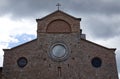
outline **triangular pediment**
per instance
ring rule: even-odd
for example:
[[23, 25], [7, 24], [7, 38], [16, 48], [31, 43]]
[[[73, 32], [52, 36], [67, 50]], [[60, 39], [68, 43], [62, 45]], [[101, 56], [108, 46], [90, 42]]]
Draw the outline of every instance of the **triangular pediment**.
[[58, 10], [40, 19], [36, 19], [38, 27], [37, 30], [40, 34], [41, 32], [44, 33], [48, 33], [46, 32], [53, 33], [71, 33], [75, 32], [73, 33], [78, 32], [76, 33], [80, 32], [80, 24], [81, 18], [77, 18], [70, 15], [60, 10]]
[[81, 18], [77, 18], [64, 12], [60, 10], [58, 10], [54, 12], [40, 19], [36, 19], [36, 21], [42, 20], [47, 18], [48, 17], [58, 15], [62, 15], [72, 18], [76, 20], [80, 20], [81, 22]]

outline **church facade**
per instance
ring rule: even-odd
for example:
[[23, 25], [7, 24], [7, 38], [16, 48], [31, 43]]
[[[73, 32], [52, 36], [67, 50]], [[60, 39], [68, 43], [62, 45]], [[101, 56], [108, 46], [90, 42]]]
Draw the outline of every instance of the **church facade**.
[[85, 34], [82, 34], [82, 32], [80, 24], [81, 18], [77, 18], [70, 15], [62, 11], [58, 10], [40, 19], [36, 19], [37, 23], [37, 38], [33, 40], [23, 44], [10, 49], [3, 49], [4, 51], [4, 57], [3, 68], [1, 68], [1, 74], [0, 74], [2, 79], [118, 79], [118, 76], [116, 64], [115, 51], [117, 49], [112, 48], [108, 48], [97, 44], [90, 41], [86, 40]]

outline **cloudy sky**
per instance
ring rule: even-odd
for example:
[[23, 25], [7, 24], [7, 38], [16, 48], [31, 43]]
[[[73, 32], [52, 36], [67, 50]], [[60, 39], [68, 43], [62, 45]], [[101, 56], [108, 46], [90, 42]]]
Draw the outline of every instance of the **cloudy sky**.
[[57, 9], [56, 5], [57, 3], [61, 3], [61, 5], [60, 9], [65, 12], [68, 13], [73, 16], [80, 18], [82, 18], [81, 25], [82, 30], [83, 28], [83, 34], [84, 32], [87, 36], [87, 39], [110, 48], [117, 48], [116, 52], [117, 64], [119, 74], [120, 76], [120, 0], [0, 0], [0, 66], [2, 66], [3, 57], [3, 53], [2, 49], [5, 48], [11, 48], [18, 45], [28, 41], [36, 38], [36, 23], [35, 19], [43, 17], [47, 15], [52, 12], [56, 11]]

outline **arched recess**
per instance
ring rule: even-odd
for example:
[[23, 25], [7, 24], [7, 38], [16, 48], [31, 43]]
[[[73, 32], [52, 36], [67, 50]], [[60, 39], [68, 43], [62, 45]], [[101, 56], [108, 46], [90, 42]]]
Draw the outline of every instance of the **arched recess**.
[[50, 33], [54, 32], [52, 33], [58, 33], [71, 32], [71, 29], [70, 24], [63, 20], [57, 19], [59, 20], [55, 20], [49, 23], [47, 27], [46, 32], [52, 32]]

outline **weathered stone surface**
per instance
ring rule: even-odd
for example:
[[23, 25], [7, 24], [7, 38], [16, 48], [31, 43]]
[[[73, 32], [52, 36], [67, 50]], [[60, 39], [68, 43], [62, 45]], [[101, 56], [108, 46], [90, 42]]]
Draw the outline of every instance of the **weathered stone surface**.
[[[110, 49], [96, 44], [87, 40], [81, 38], [80, 35], [80, 26], [79, 28], [80, 23], [79, 23], [78, 19], [76, 19], [59, 11], [60, 12], [56, 12], [40, 20], [37, 20], [38, 24], [37, 39], [36, 39], [32, 41], [16, 47], [11, 49], [6, 49], [4, 50], [5, 54], [4, 57], [3, 74], [5, 79], [91, 79], [118, 79], [117, 71], [116, 67], [115, 52], [114, 54], [115, 49]], [[61, 43], [65, 44], [68, 48], [69, 54], [67, 59], [63, 61], [59, 62], [53, 61], [50, 56], [50, 49], [53, 44], [55, 44], [56, 43]], [[50, 23], [57, 20], [55, 19], [59, 19], [65, 21], [66, 21], [71, 29], [72, 30], [68, 33], [61, 31], [60, 32], [62, 33], [55, 33], [57, 32], [51, 33], [49, 33], [46, 31], [49, 26], [49, 22]], [[93, 67], [91, 63], [91, 60], [95, 57], [97, 57], [101, 59], [102, 63], [101, 67], [97, 68]], [[27, 58], [27, 64], [25, 67], [21, 68], [18, 66], [17, 61], [20, 57], [24, 57]], [[58, 24], [60, 23], [55, 23]]]

